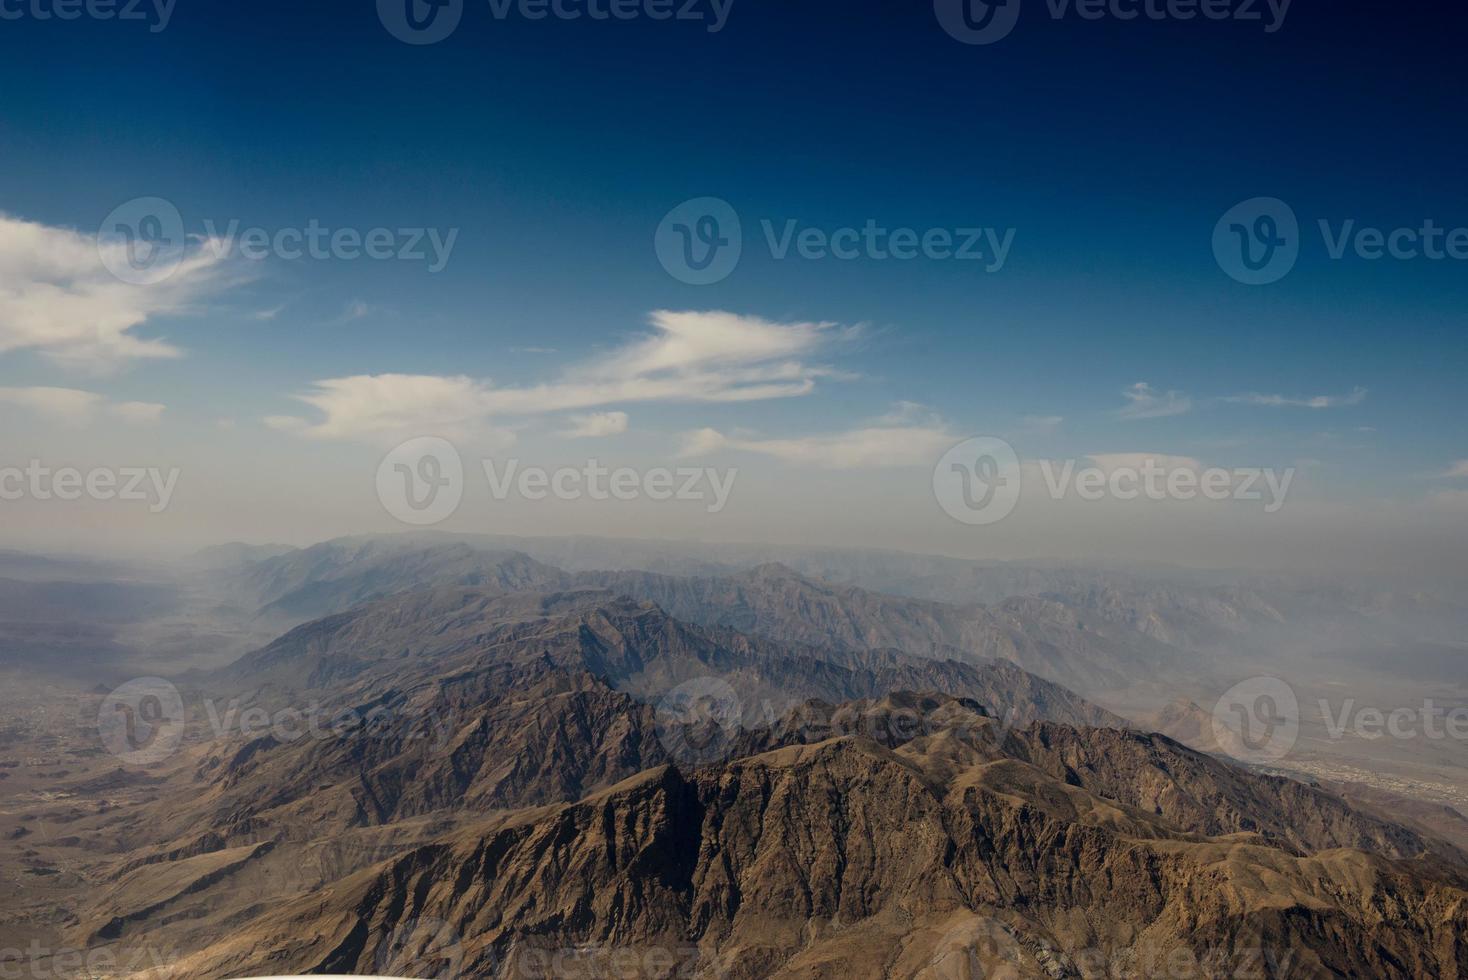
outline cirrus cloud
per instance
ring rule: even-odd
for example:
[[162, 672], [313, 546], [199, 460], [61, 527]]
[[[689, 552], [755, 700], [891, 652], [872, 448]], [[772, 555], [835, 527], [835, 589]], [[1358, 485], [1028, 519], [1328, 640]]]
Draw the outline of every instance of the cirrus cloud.
[[1356, 387], [1349, 394], [1336, 396], [1326, 395], [1307, 397], [1289, 397], [1277, 394], [1264, 394], [1253, 392], [1223, 398], [1223, 402], [1260, 407], [1293, 407], [1319, 410], [1323, 409], [1358, 406], [1364, 401], [1368, 393], [1366, 388]]
[[525, 386], [503, 386], [466, 376], [387, 374], [325, 379], [295, 397], [320, 413], [316, 421], [290, 416], [272, 416], [266, 424], [311, 438], [375, 442], [426, 433], [508, 437], [498, 421], [561, 412], [584, 412], [617, 404], [659, 402], [727, 403], [797, 397], [811, 393], [821, 378], [846, 377], [829, 366], [809, 363], [808, 358], [855, 331], [829, 322], [778, 322], [719, 311], [687, 312], [656, 311], [650, 315], [652, 333], [629, 341], [600, 358], [571, 367], [549, 382]]
[[102, 375], [138, 359], [179, 358], [183, 351], [163, 339], [139, 337], [135, 330], [153, 320], [186, 312], [204, 297], [225, 285], [223, 251], [199, 244], [188, 250], [171, 276], [152, 284], [122, 282], [109, 272], [102, 252], [126, 246], [68, 230], [0, 215], [0, 354], [28, 349], [63, 367]]
[[0, 387], [0, 403], [18, 408], [45, 422], [72, 427], [81, 427], [90, 424], [100, 412], [133, 424], [150, 424], [158, 422], [166, 408], [163, 404], [140, 402], [111, 402], [103, 395], [89, 391], [59, 387], [33, 386], [29, 387]]

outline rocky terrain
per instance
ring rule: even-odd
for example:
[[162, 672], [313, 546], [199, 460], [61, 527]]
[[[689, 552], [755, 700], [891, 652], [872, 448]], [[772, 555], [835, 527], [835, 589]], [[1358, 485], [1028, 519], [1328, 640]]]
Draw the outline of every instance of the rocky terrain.
[[20, 762], [0, 767], [0, 860], [11, 884], [0, 949], [43, 939], [29, 965], [48, 976], [214, 978], [320, 972], [419, 977], [621, 976], [798, 977], [1440, 977], [1468, 970], [1468, 859], [1460, 816], [1359, 785], [1242, 768], [1226, 760], [1209, 712], [1182, 697], [1138, 727], [1047, 676], [1164, 671], [1186, 634], [1196, 638], [1250, 603], [1217, 606], [1189, 591], [1146, 616], [1133, 601], [1094, 590], [1084, 602], [1032, 595], [979, 605], [897, 597], [817, 580], [782, 564], [696, 575], [559, 569], [522, 553], [413, 538], [223, 552], [200, 562], [214, 595], [222, 581], [252, 626], [320, 613], [227, 665], [172, 675], [184, 709], [175, 747], [142, 763], [117, 759], [96, 745], [106, 683], [58, 711], [0, 728]]
[[[1016, 757], [988, 715], [950, 699], [897, 699], [899, 707], [939, 716], [926, 732], [907, 740], [846, 734], [784, 746], [690, 771], [662, 765], [571, 803], [505, 814], [472, 824], [263, 915], [247, 932], [211, 943], [182, 962], [198, 977], [283, 971], [365, 972], [403, 956], [425, 975], [497, 976], [558, 956], [612, 948], [634, 965], [660, 961], [699, 975], [739, 977], [1083, 976], [1086, 969], [1151, 970], [1164, 963], [1192, 963], [1198, 975], [1329, 976], [1451, 976], [1468, 967], [1468, 897], [1460, 872], [1403, 856], [1334, 847], [1281, 847], [1255, 831], [1208, 835], [1165, 814], [1104, 796]], [[406, 921], [437, 924], [421, 945], [394, 951], [394, 925]], [[1058, 733], [1035, 731], [1017, 740], [1043, 746]], [[1103, 733], [1069, 732], [1077, 745]], [[1293, 801], [1299, 813], [1320, 801]], [[1328, 829], [1318, 845], [1338, 843]]]

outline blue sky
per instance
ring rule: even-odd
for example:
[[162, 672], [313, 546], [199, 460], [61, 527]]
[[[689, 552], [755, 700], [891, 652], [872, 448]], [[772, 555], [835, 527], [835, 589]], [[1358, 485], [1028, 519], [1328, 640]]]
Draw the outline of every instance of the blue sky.
[[[711, 428], [746, 442], [838, 437], [912, 402], [908, 417], [943, 435], [1001, 434], [1033, 458], [1148, 451], [1237, 465], [1323, 467], [1322, 498], [1410, 502], [1463, 486], [1437, 477], [1468, 456], [1461, 421], [1468, 279], [1463, 261], [1330, 259], [1315, 227], [1318, 218], [1384, 228], [1468, 225], [1455, 33], [1430, 10], [1371, 4], [1296, 5], [1277, 33], [1243, 23], [1052, 19], [1032, 0], [1013, 35], [992, 46], [961, 45], [942, 32], [930, 4], [805, 5], [734, 0], [726, 24], [495, 19], [487, 0], [468, 0], [459, 29], [443, 42], [418, 48], [392, 38], [369, 3], [178, 3], [163, 31], [121, 21], [0, 19], [0, 212], [16, 220], [90, 234], [117, 205], [145, 195], [171, 200], [194, 235], [216, 226], [455, 229], [458, 238], [442, 272], [418, 262], [323, 259], [230, 261], [194, 294], [127, 330], [138, 338], [165, 338], [183, 357], [119, 359], [79, 371], [24, 343], [0, 353], [0, 388], [66, 387], [166, 409], [149, 431], [49, 433], [33, 411], [0, 409], [0, 425], [21, 444], [141, 447], [193, 461], [233, 440], [233, 459], [329, 461], [343, 472], [382, 453], [376, 439], [312, 438], [321, 417], [293, 397], [323, 380], [382, 374], [469, 378], [500, 388], [555, 382], [640, 343], [653, 310], [724, 311], [777, 324], [835, 323], [801, 358], [819, 372], [808, 395], [775, 399], [608, 401], [585, 411], [628, 413], [629, 425], [597, 452], [675, 458], [689, 431]], [[954, 260], [772, 259], [759, 222], [805, 227], [1012, 228], [1014, 242], [1000, 271]], [[1304, 227], [1299, 265], [1279, 283], [1246, 287], [1223, 274], [1210, 249], [1214, 223], [1238, 202], [1263, 195], [1287, 201]], [[707, 195], [729, 201], [744, 225], [744, 255], [732, 274], [714, 285], [685, 285], [663, 270], [652, 245], [661, 218], [681, 201]], [[585, 455], [555, 443], [565, 410], [516, 418], [517, 451]], [[1179, 411], [1128, 420], [1125, 394], [1140, 382]], [[793, 466], [791, 458], [725, 449], [748, 466]], [[1315, 399], [1330, 407], [1257, 404]], [[263, 421], [300, 417], [305, 430]], [[203, 515], [184, 535], [208, 536]], [[240, 533], [269, 533], [263, 517]]]

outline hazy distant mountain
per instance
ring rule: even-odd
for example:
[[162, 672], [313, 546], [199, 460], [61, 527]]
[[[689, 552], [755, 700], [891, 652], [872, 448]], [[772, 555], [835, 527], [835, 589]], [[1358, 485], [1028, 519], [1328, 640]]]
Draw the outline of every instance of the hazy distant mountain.
[[1042, 599], [1012, 599], [993, 609], [976, 603], [957, 605], [885, 595], [850, 586], [836, 586], [809, 579], [782, 565], [763, 565], [749, 571], [722, 577], [677, 577], [634, 572], [580, 573], [575, 580], [655, 602], [677, 617], [694, 622], [727, 626], [753, 634], [847, 649], [894, 648], [916, 656], [978, 660], [1001, 659], [1083, 691], [1124, 686], [1133, 677], [1155, 677], [1176, 659], [1176, 651], [1125, 626], [1114, 626], [1098, 616], [1087, 620], [1068, 607]]
[[1000, 661], [963, 662], [910, 656], [891, 650], [853, 650], [751, 637], [733, 630], [683, 623], [652, 603], [593, 588], [554, 593], [510, 593], [472, 589], [438, 589], [398, 595], [293, 629], [274, 643], [207, 677], [205, 683], [258, 693], [267, 699], [283, 692], [348, 689], [363, 704], [390, 692], [419, 692], [429, 677], [451, 675], [459, 689], [492, 690], [551, 669], [601, 676], [618, 689], [650, 698], [694, 678], [716, 676], [729, 682], [744, 701], [751, 721], [809, 697], [843, 700], [899, 689], [932, 689], [1002, 704], [1012, 724], [1044, 719], [1087, 725], [1126, 725], [1125, 720], [1087, 703], [1069, 690]]
[[282, 556], [298, 550], [294, 546], [279, 544], [250, 544], [238, 542], [232, 542], [202, 548], [192, 556], [191, 561], [194, 565], [207, 569], [225, 569], [254, 563]]
[[332, 541], [246, 566], [231, 573], [233, 592], [255, 597], [263, 615], [287, 623], [343, 611], [365, 601], [413, 590], [446, 586], [468, 586], [502, 592], [555, 590], [573, 586], [594, 586], [655, 602], [680, 619], [813, 646], [828, 646], [847, 650], [894, 649], [920, 657], [981, 661], [1001, 659], [1080, 690], [1106, 690], [1124, 686], [1140, 676], [1155, 679], [1179, 659], [1179, 650], [1099, 614], [1086, 618], [1061, 603], [1045, 599], [1015, 599], [992, 609], [976, 603], [961, 606], [879, 594], [852, 586], [835, 586], [809, 579], [782, 565], [764, 565], [744, 572], [715, 576], [676, 576], [630, 571], [565, 572], [516, 552], [484, 550], [471, 541], [409, 535]]
[[229, 577], [230, 585], [251, 597], [263, 615], [289, 621], [301, 621], [342, 611], [361, 603], [402, 592], [441, 586], [492, 588], [510, 591], [564, 587], [565, 573], [539, 563], [518, 552], [487, 550], [462, 542], [422, 542], [408, 535], [341, 539], [286, 553], [236, 568]]
[[[590, 538], [551, 539], [409, 534], [341, 539], [236, 568], [225, 576], [231, 594], [252, 597], [270, 621], [284, 625], [326, 615], [381, 596], [435, 586], [544, 591], [591, 584], [656, 602], [681, 619], [786, 640], [853, 649], [888, 647], [916, 655], [975, 659], [1002, 658], [1088, 695], [1160, 704], [1179, 693], [1212, 690], [1251, 659], [1266, 659], [1277, 667], [1315, 653], [1357, 650], [1368, 665], [1385, 650], [1422, 650], [1412, 656], [1436, 677], [1461, 657], [1420, 645], [1420, 637], [1458, 637], [1468, 626], [1468, 611], [1453, 600], [1425, 593], [1378, 591], [1359, 583], [1281, 580], [1153, 567], [1104, 568], [1032, 563], [982, 563], [898, 553], [714, 545], [700, 553], [691, 546]], [[746, 568], [721, 562], [780, 550], [790, 553], [794, 566], [767, 563]], [[526, 547], [533, 554], [502, 550], [511, 544]], [[960, 601], [915, 597], [924, 591]], [[900, 595], [872, 591], [871, 582]], [[812, 578], [812, 567], [831, 580]]]

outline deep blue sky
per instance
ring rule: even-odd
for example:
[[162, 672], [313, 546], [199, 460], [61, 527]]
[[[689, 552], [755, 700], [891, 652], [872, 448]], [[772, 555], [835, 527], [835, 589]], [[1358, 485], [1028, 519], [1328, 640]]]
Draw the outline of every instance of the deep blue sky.
[[[102, 381], [77, 382], [26, 351], [0, 357], [0, 384], [89, 386], [110, 396], [164, 402], [186, 421], [301, 412], [289, 397], [319, 379], [372, 373], [459, 374], [521, 384], [625, 341], [654, 309], [723, 309], [770, 318], [869, 324], [866, 340], [831, 361], [856, 376], [796, 402], [643, 410], [639, 419], [673, 433], [693, 423], [791, 436], [847, 428], [898, 400], [924, 402], [958, 431], [1022, 432], [1022, 416], [1064, 416], [1064, 425], [1032, 437], [1037, 454], [1144, 449], [1199, 455], [1252, 443], [1259, 463], [1331, 454], [1330, 439], [1369, 439], [1361, 484], [1439, 472], [1468, 455], [1461, 426], [1468, 264], [1327, 259], [1314, 224], [1319, 217], [1381, 226], [1468, 225], [1462, 117], [1464, 21], [1454, 5], [1297, 1], [1275, 35], [1254, 23], [1051, 20], [1033, 0], [1012, 37], [982, 48], [949, 39], [928, 4], [736, 0], [722, 33], [691, 23], [494, 20], [487, 0], [469, 0], [458, 32], [440, 44], [413, 48], [388, 35], [370, 2], [179, 2], [167, 30], [154, 34], [142, 23], [0, 21], [0, 212], [48, 225], [90, 230], [118, 203], [146, 194], [169, 198], [196, 232], [203, 218], [266, 226], [435, 226], [461, 229], [450, 267], [437, 276], [405, 263], [273, 261], [204, 310], [140, 327], [188, 350], [188, 360], [143, 362]], [[1009, 264], [995, 276], [958, 262], [772, 261], [757, 244], [761, 217], [818, 225], [999, 226], [1017, 229]], [[1213, 223], [1235, 203], [1259, 195], [1287, 200], [1305, 225], [1305, 251], [1295, 272], [1274, 286], [1246, 287], [1222, 275], [1209, 248]], [[702, 194], [727, 199], [744, 218], [746, 257], [728, 280], [699, 288], [671, 279], [653, 255], [652, 232], [671, 206]], [[1122, 389], [1140, 381], [1191, 396], [1195, 411], [1136, 424], [1117, 421]], [[1340, 396], [1366, 387], [1364, 402], [1334, 411], [1264, 410], [1212, 402], [1239, 393]], [[284, 306], [272, 321], [250, 314]]]

